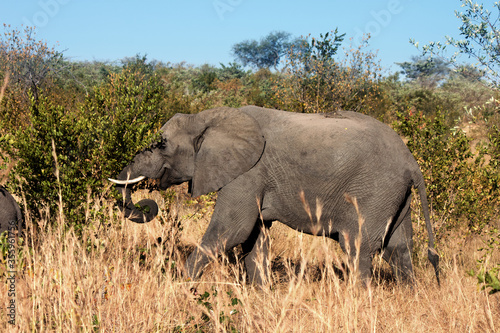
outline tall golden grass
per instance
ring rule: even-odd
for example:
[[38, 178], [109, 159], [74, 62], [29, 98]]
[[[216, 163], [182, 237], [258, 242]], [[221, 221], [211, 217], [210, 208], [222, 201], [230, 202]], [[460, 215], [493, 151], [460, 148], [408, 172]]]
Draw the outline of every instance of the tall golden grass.
[[[3, 305], [0, 311], [0, 330], [26, 332], [91, 332], [360, 332], [494, 332], [500, 329], [500, 295], [489, 295], [478, 288], [476, 281], [465, 273], [473, 264], [477, 253], [472, 245], [462, 249], [463, 255], [459, 256], [454, 248], [441, 247], [443, 280], [438, 288], [431, 265], [416, 265], [417, 284], [415, 288], [395, 284], [390, 278], [391, 274], [386, 264], [376, 257], [373, 283], [367, 288], [360, 287], [351, 274], [345, 274], [346, 257], [331, 239], [304, 235], [277, 224], [271, 228], [272, 286], [263, 289], [246, 284], [244, 272], [236, 251], [210, 264], [198, 281], [186, 281], [182, 275], [182, 262], [199, 241], [210, 219], [212, 206], [186, 202], [180, 197], [149, 224], [135, 224], [120, 217], [111, 201], [102, 200], [88, 203], [87, 214], [89, 222], [78, 237], [75, 228], [64, 226], [64, 216], [51, 217], [46, 213], [44, 218], [34, 221], [26, 213], [27, 231], [26, 241], [19, 248], [17, 261], [18, 269], [16, 284], [16, 326], [9, 325]], [[0, 304], [9, 304], [6, 290], [0, 293]], [[57, 220], [57, 226], [49, 227], [48, 220]], [[92, 212], [107, 211], [104, 216]], [[137, 199], [144, 195], [136, 192]]]

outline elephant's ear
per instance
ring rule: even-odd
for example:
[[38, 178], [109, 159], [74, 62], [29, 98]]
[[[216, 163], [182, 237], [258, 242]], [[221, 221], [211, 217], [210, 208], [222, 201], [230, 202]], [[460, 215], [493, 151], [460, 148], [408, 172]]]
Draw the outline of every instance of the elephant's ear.
[[206, 126], [193, 142], [195, 150], [195, 165], [192, 183], [192, 195], [197, 196], [217, 191], [240, 175], [251, 169], [259, 160], [264, 149], [265, 141], [257, 121], [243, 112], [235, 109], [215, 109], [203, 112]]

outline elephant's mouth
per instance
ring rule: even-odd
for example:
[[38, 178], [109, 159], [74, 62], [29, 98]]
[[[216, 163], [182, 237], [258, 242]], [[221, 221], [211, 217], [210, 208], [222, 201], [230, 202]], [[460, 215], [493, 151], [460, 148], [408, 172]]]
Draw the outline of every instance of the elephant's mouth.
[[167, 172], [167, 168], [163, 168], [163, 169], [161, 172], [160, 178], [159, 176], [160, 182], [159, 186], [160, 190], [165, 190], [173, 184], [171, 181], [169, 177], [169, 173]]
[[179, 185], [187, 181], [191, 181], [191, 177], [186, 177], [178, 176], [178, 173], [174, 170], [166, 167], [161, 170], [161, 175], [157, 178], [155, 179], [159, 179], [159, 183], [158, 188], [161, 190], [165, 190], [174, 185]]

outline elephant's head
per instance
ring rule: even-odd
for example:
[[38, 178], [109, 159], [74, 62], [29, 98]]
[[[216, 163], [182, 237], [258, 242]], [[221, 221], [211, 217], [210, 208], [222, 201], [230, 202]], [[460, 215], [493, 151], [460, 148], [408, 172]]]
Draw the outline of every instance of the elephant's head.
[[136, 208], [131, 199], [130, 186], [146, 178], [159, 179], [160, 188], [165, 189], [172, 185], [190, 181], [190, 191], [193, 196], [197, 196], [218, 190], [240, 175], [251, 169], [259, 160], [264, 149], [264, 140], [259, 125], [256, 120], [239, 110], [228, 108], [219, 108], [204, 111], [195, 115], [177, 114], [168, 121], [161, 129], [161, 137], [159, 141], [137, 154], [131, 163], [124, 168], [118, 176], [118, 180], [110, 179], [122, 192], [124, 200], [121, 204], [127, 218], [135, 222], [142, 223], [151, 221], [157, 214], [159, 208], [153, 200], [146, 199], [137, 203], [141, 206], [146, 206], [150, 208], [143, 211]]

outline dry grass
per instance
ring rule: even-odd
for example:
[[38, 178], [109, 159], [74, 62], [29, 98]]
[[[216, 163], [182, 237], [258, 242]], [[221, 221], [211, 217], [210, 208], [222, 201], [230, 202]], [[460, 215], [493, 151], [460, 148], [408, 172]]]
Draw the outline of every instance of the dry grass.
[[[447, 248], [439, 248], [447, 259], [442, 264], [444, 276], [441, 287], [437, 286], [432, 268], [427, 263], [416, 268], [418, 286], [414, 289], [396, 285], [390, 280], [387, 266], [376, 259], [374, 280], [370, 288], [360, 288], [349, 278], [343, 278], [342, 267], [345, 257], [339, 250], [336, 243], [328, 239], [303, 235], [279, 225], [271, 227], [274, 287], [262, 289], [247, 285], [236, 251], [231, 255], [212, 263], [198, 282], [186, 282], [182, 276], [182, 262], [200, 239], [209, 221], [210, 209], [201, 212], [197, 204], [184, 205], [181, 200], [152, 222], [145, 225], [131, 223], [113, 215], [117, 213], [110, 202], [95, 203], [107, 208], [108, 215], [100, 218], [88, 214], [93, 223], [84, 228], [81, 240], [71, 230], [65, 231], [60, 227], [39, 231], [31, 228], [33, 222], [27, 213], [28, 242], [22, 246], [22, 258], [18, 257], [18, 265], [25, 263], [16, 276], [16, 329], [9, 324], [2, 306], [0, 330], [71, 332], [75, 331], [124, 332], [211, 332], [230, 331], [251, 332], [493, 332], [500, 329], [500, 295], [489, 296], [478, 288], [475, 280], [464, 273], [472, 261], [455, 260]], [[9, 304], [6, 290], [0, 293], [0, 304]], [[473, 258], [475, 251], [472, 247], [464, 250]], [[38, 224], [43, 225], [47, 220], [39, 220]]]

